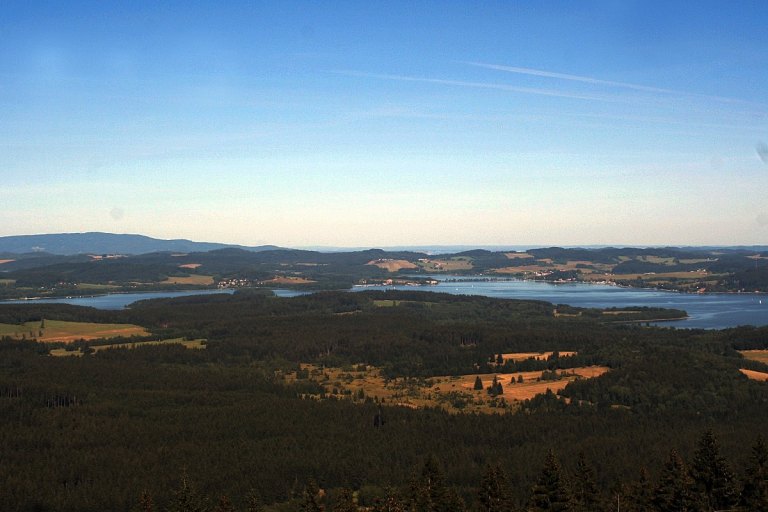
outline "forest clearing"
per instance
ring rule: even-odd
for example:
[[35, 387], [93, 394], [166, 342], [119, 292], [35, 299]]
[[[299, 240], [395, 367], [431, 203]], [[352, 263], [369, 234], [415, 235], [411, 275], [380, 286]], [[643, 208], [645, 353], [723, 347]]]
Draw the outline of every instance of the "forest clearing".
[[365, 401], [414, 408], [437, 407], [453, 413], [465, 412], [495, 413], [516, 409], [516, 405], [548, 391], [558, 395], [569, 382], [579, 379], [598, 377], [610, 370], [603, 366], [590, 366], [558, 371], [527, 371], [508, 373], [492, 373], [439, 376], [428, 378], [410, 378], [404, 377], [389, 379], [384, 376], [380, 368], [365, 364], [353, 365], [341, 368], [302, 363], [299, 370], [285, 375], [285, 381], [292, 382], [307, 380], [320, 384], [323, 388], [323, 393], [310, 396], [317, 399], [345, 399], [361, 402]]
[[31, 321], [20, 325], [10, 324], [0, 324], [0, 336], [8, 336], [18, 339], [35, 339], [41, 342], [71, 342], [79, 340], [92, 340], [102, 338], [108, 338], [138, 336], [146, 336], [150, 333], [142, 327], [131, 324], [106, 324], [86, 322], [75, 322], [56, 320]]

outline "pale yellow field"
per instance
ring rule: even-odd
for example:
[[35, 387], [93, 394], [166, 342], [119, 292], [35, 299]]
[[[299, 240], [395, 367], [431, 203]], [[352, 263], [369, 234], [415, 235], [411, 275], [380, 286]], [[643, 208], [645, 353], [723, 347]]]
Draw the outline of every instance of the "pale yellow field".
[[22, 325], [0, 324], [0, 335], [6, 335], [17, 338], [36, 339], [43, 342], [70, 342], [82, 339], [87, 340], [102, 338], [111, 338], [121, 336], [127, 337], [134, 336], [146, 336], [151, 334], [140, 326], [129, 324], [104, 324], [80, 322], [70, 322], [54, 320], [46, 320], [42, 329], [40, 321], [28, 322]]
[[[548, 352], [534, 352], [512, 353], [503, 353], [502, 356], [505, 361], [510, 360], [514, 362], [518, 362], [533, 358], [539, 360], [546, 360], [554, 354], [553, 350]], [[577, 354], [577, 352], [571, 351], [560, 351], [559, 356], [572, 356]]]
[[[90, 347], [96, 352], [111, 349], [133, 349], [142, 346], [169, 344], [178, 344], [190, 349], [206, 349], [205, 339], [185, 340], [181, 338], [176, 338], [159, 341], [147, 341], [143, 342], [115, 344], [96, 346]], [[74, 350], [68, 351], [63, 348], [49, 350], [50, 355], [55, 357], [78, 356], [85, 355], [79, 350]]]
[[180, 284], [203, 285], [211, 285], [215, 282], [212, 276], [199, 275], [195, 275], [174, 277], [170, 277], [161, 283], [166, 284]]
[[517, 266], [513, 266], [494, 269], [494, 272], [498, 273], [507, 274], [533, 273], [552, 270], [551, 268], [537, 265], [521, 265]]
[[396, 272], [402, 269], [414, 269], [419, 267], [417, 265], [406, 260], [373, 260], [375, 261], [368, 262], [367, 265], [373, 265], [390, 272]]
[[179, 267], [180, 268], [195, 269], [201, 266], [203, 264], [197, 263], [189, 263], [185, 264], [180, 264]]
[[663, 280], [671, 278], [684, 279], [691, 279], [716, 278], [718, 274], [710, 274], [705, 271], [683, 271], [679, 272], [670, 272], [643, 274], [639, 273], [629, 274], [601, 274], [597, 273], [585, 276], [585, 279], [592, 280], [608, 280], [612, 281], [621, 280], [634, 280], [641, 279], [647, 281]]
[[425, 262], [419, 262], [419, 266], [428, 271], [441, 272], [443, 271], [448, 272], [460, 270], [469, 270], [474, 268], [472, 262], [471, 258], [465, 257], [454, 257], [456, 258], [444, 259], [439, 259], [429, 260]]
[[300, 277], [277, 276], [272, 279], [264, 281], [262, 283], [269, 284], [308, 284], [316, 282], [315, 281]]
[[505, 256], [510, 259], [523, 259], [534, 258], [534, 256], [530, 254], [526, 253], [523, 253], [512, 252], [508, 253], [505, 253]]

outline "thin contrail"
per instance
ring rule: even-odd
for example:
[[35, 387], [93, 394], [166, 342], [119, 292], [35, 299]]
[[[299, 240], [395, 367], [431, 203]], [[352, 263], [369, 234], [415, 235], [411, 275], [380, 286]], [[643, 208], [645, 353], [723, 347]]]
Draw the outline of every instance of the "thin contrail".
[[620, 101], [620, 98], [603, 95], [595, 95], [574, 93], [556, 90], [513, 86], [502, 84], [479, 82], [472, 82], [455, 80], [387, 74], [380, 74], [341, 70], [332, 72], [343, 75], [390, 80], [430, 83], [463, 87], [491, 89], [546, 96], [609, 102], [614, 101]]
[[764, 107], [765, 105], [736, 98], [708, 95], [677, 90], [649, 86], [638, 84], [624, 82], [605, 80], [592, 77], [568, 74], [530, 68], [509, 66], [477, 62], [465, 61], [463, 63], [472, 66], [518, 74], [545, 77], [612, 87], [617, 87], [647, 92], [652, 92], [673, 95], [680, 95], [696, 97], [715, 100], [723, 102], [757, 105]]

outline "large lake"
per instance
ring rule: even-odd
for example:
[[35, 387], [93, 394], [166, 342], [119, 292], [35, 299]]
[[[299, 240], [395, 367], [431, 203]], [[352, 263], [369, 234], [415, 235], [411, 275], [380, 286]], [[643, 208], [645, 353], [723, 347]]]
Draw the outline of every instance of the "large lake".
[[[576, 283], [554, 284], [537, 281], [511, 280], [495, 281], [461, 281], [462, 277], [431, 276], [441, 281], [438, 285], [417, 288], [404, 286], [395, 289], [422, 290], [460, 294], [481, 295], [498, 298], [541, 300], [557, 304], [566, 304], [578, 307], [594, 307], [598, 308], [636, 306], [661, 307], [686, 310], [689, 316], [686, 320], [664, 322], [657, 325], [686, 328], [724, 328], [742, 325], [768, 325], [768, 294], [687, 294], [675, 292], [620, 287], [608, 285]], [[356, 291], [371, 289], [384, 289], [384, 287], [355, 287]]]
[[[353, 292], [376, 289], [394, 289], [443, 292], [459, 294], [483, 295], [488, 297], [541, 300], [557, 304], [567, 304], [579, 307], [614, 307], [641, 306], [674, 308], [687, 311], [690, 317], [686, 320], [665, 322], [658, 325], [686, 328], [724, 328], [742, 325], [768, 325], [768, 294], [687, 294], [653, 290], [626, 288], [606, 285], [573, 283], [563, 284], [552, 284], [543, 282], [515, 280], [493, 281], [453, 281], [453, 276], [432, 276], [442, 281], [435, 286], [413, 287], [354, 287]], [[121, 309], [133, 302], [147, 299], [218, 293], [232, 293], [232, 290], [187, 290], [189, 291], [113, 294], [100, 296], [34, 300], [39, 303], [66, 303], [105, 309]], [[291, 290], [275, 290], [275, 294], [282, 297], [290, 297], [307, 293]], [[34, 301], [3, 301], [2, 303], [29, 303]]]

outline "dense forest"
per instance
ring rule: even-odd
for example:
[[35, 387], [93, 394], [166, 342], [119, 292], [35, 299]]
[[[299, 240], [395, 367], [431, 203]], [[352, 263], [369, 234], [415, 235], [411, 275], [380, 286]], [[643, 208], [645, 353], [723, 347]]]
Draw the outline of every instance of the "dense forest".
[[[132, 323], [146, 327], [158, 338], [194, 337], [208, 340], [203, 351], [168, 345], [106, 350], [81, 357], [49, 357], [50, 345], [6, 338], [0, 344], [0, 510], [157, 510], [244, 510], [257, 504], [266, 510], [354, 510], [348, 501], [377, 510], [615, 510], [618, 501], [622, 510], [717, 510], [711, 483], [704, 474], [708, 463], [730, 489], [724, 502], [733, 509], [765, 510], [765, 448], [760, 439], [768, 419], [768, 384], [747, 379], [739, 369], [768, 370], [763, 363], [744, 359], [738, 350], [768, 348], [768, 328], [746, 327], [721, 331], [680, 330], [601, 322], [600, 315], [556, 316], [553, 304], [419, 292], [327, 292], [281, 300], [263, 292], [246, 290], [234, 294], [145, 301], [122, 311], [102, 311], [69, 305], [0, 305], [0, 324], [50, 320]], [[280, 377], [301, 363], [337, 366], [365, 363], [380, 366], [390, 378], [424, 379], [436, 375], [484, 373], [499, 352], [576, 351], [577, 357], [542, 363], [541, 369], [598, 363], [611, 369], [601, 377], [570, 382], [560, 394], [547, 392], [496, 415], [451, 414], [436, 408], [412, 409], [366, 400], [306, 399], [320, 391], [317, 383]]]

